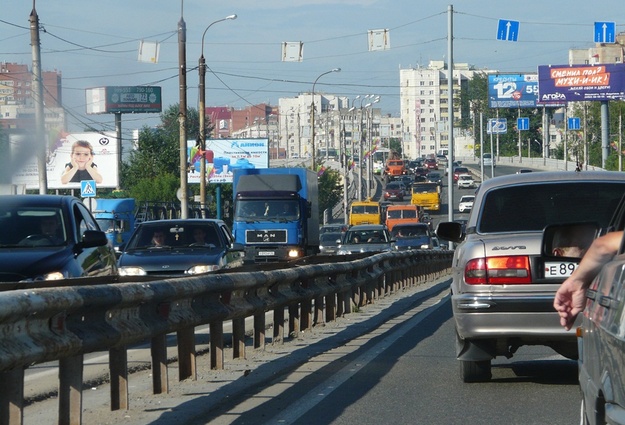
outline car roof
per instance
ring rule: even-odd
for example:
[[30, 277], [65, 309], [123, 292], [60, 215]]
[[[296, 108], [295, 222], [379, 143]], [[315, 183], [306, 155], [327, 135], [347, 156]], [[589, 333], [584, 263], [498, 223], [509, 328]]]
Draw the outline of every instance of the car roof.
[[555, 182], [578, 182], [607, 181], [622, 182], [625, 178], [623, 172], [609, 171], [585, 171], [581, 172], [571, 171], [546, 171], [538, 173], [531, 173], [511, 174], [488, 179], [481, 184], [480, 190], [481, 194], [493, 188], [526, 183], [530, 184], [535, 183], [535, 184]]
[[203, 224], [222, 224], [225, 222], [223, 220], [215, 219], [200, 219], [191, 218], [187, 219], [174, 219], [156, 220], [144, 221], [138, 224], [140, 226], [151, 226], [155, 225], [168, 226], [182, 225], [189, 224], [187, 225], [196, 224], [194, 225]]
[[362, 224], [364, 225], [356, 225], [352, 226], [347, 230], [350, 231], [373, 230], [382, 230], [387, 228], [383, 225], [376, 225], [372, 224], [366, 225]]
[[0, 205], [7, 206], [17, 206], [22, 205], [29, 206], [58, 207], [61, 205], [77, 201], [81, 203], [81, 199], [68, 195], [43, 195], [30, 194], [26, 195], [0, 195]]

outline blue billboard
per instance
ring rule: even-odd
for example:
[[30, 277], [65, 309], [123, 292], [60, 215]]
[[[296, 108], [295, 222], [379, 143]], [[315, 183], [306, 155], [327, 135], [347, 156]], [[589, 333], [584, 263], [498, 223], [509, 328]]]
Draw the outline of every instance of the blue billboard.
[[621, 63], [613, 64], [587, 65], [570, 65], [538, 66], [539, 94], [540, 101], [555, 101], [559, 102], [578, 101], [588, 101], [621, 100], [625, 98], [625, 64]]
[[533, 108], [537, 106], [538, 84], [538, 78], [536, 74], [493, 74], [488, 76], [488, 85], [489, 107], [494, 108]]

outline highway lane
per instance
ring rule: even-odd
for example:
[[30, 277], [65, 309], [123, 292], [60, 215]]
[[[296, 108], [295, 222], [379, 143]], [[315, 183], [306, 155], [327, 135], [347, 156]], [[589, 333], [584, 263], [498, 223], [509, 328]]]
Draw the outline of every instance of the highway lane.
[[514, 358], [494, 361], [492, 382], [467, 385], [461, 382], [458, 363], [454, 354], [454, 333], [448, 294], [444, 291], [431, 298], [407, 303], [404, 310], [364, 335], [348, 342], [342, 346], [312, 358], [303, 366], [276, 378], [266, 386], [250, 390], [245, 399], [232, 400], [217, 411], [207, 412], [191, 424], [197, 425], [209, 423], [218, 425], [255, 423], [278, 424], [411, 424], [445, 425], [475, 423], [498, 424], [570, 424], [578, 421], [579, 401], [576, 363], [563, 358], [544, 347], [522, 347]]

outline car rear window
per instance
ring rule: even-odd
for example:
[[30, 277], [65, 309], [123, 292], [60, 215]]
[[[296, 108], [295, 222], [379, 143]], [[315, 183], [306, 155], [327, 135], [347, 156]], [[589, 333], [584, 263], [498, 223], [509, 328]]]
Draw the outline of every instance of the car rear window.
[[591, 221], [597, 222], [601, 227], [607, 227], [620, 199], [625, 192], [625, 180], [623, 183], [607, 182], [561, 182], [549, 184], [532, 184], [498, 188], [491, 190], [484, 194], [477, 225], [478, 233], [490, 233], [524, 231], [540, 231], [549, 224]]

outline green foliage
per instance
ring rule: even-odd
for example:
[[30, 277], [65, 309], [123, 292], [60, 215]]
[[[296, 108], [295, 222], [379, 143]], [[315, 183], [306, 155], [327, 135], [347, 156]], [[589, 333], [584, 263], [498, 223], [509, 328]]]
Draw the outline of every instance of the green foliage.
[[396, 138], [391, 138], [389, 142], [389, 149], [392, 151], [397, 152], [400, 156], [401, 157], [403, 152], [402, 151], [402, 142], [400, 139]]
[[138, 201], [178, 202], [176, 195], [178, 189], [180, 185], [178, 176], [168, 173], [163, 173], [153, 178], [145, 178], [141, 179], [129, 189], [130, 196]]
[[[176, 191], [180, 186], [180, 142], [179, 107], [177, 104], [169, 107], [161, 116], [162, 125], [156, 128], [143, 127], [139, 135], [138, 149], [131, 153], [129, 162], [121, 164], [121, 187], [133, 196], [141, 200], [158, 201], [164, 202], [176, 200]], [[199, 116], [196, 110], [188, 109], [186, 119], [187, 139], [197, 137], [199, 125]]]
[[341, 181], [339, 170], [328, 169], [318, 178], [319, 204], [320, 222], [323, 222], [323, 213], [326, 209], [331, 208], [338, 203], [342, 201], [343, 193], [343, 187]]

